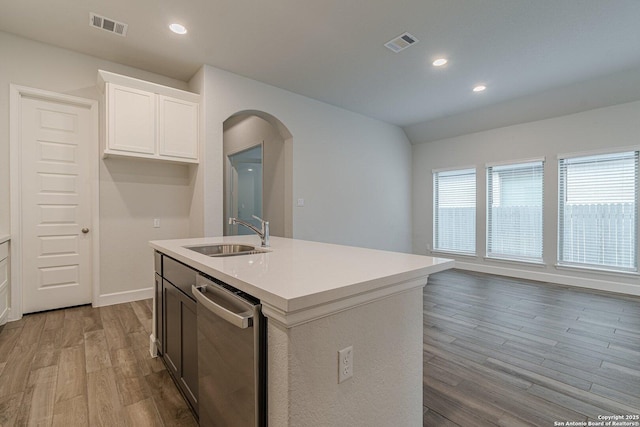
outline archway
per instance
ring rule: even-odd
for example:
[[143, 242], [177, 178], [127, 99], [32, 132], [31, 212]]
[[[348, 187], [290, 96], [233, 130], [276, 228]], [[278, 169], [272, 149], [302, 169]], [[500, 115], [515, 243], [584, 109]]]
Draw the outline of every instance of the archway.
[[259, 213], [261, 217], [270, 222], [271, 236], [293, 237], [292, 166], [292, 146], [293, 138], [290, 132], [282, 122], [271, 114], [254, 110], [246, 110], [233, 114], [223, 122], [224, 202], [223, 229], [225, 235], [235, 235], [242, 231], [227, 223], [228, 218], [232, 216], [247, 220], [251, 220], [251, 215]]

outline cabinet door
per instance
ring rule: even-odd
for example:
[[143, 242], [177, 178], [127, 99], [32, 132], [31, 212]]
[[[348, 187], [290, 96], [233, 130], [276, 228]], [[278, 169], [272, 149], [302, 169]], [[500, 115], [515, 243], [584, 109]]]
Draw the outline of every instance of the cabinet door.
[[198, 104], [191, 102], [161, 95], [158, 95], [158, 134], [159, 156], [174, 157], [197, 160], [198, 158], [198, 125], [199, 121]]
[[198, 410], [198, 367], [196, 302], [189, 298], [181, 291], [166, 280], [163, 280], [164, 294], [164, 320], [165, 328], [163, 357], [170, 372], [196, 414]]
[[187, 297], [183, 297], [182, 314], [182, 338], [183, 342], [182, 363], [183, 368], [181, 380], [186, 391], [185, 394], [196, 412], [198, 411], [198, 356], [197, 333], [196, 302], [191, 300]]
[[164, 296], [163, 300], [164, 306], [164, 352], [163, 357], [168, 367], [175, 378], [180, 378], [180, 370], [182, 362], [182, 334], [181, 297], [181, 292], [168, 282], [164, 280], [163, 284]]
[[156, 108], [156, 94], [115, 84], [107, 83], [107, 151], [124, 152], [146, 154], [155, 154]]
[[163, 292], [162, 279], [160, 275], [156, 273], [155, 278], [155, 306], [154, 304], [155, 312], [155, 332], [156, 346], [158, 355], [162, 355], [164, 352], [163, 346], [164, 320], [163, 297]]

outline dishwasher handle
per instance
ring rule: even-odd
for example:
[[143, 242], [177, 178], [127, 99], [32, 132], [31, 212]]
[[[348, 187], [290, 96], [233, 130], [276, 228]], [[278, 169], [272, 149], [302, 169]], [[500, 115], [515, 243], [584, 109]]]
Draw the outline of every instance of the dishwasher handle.
[[[198, 303], [208, 310], [215, 314], [226, 321], [242, 329], [247, 329], [253, 325], [253, 310], [249, 309], [243, 312], [237, 313], [226, 308], [204, 295], [200, 288], [206, 291], [213, 288], [212, 286], [204, 284], [199, 284], [199, 286], [192, 285], [192, 292]], [[208, 294], [212, 295], [217, 292], [205, 292]], [[215, 295], [223, 298], [225, 295]], [[227, 299], [231, 299], [228, 296]]]

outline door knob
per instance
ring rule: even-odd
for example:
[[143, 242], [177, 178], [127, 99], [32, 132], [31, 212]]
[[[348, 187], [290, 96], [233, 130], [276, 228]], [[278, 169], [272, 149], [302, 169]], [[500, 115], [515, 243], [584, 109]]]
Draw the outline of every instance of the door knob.
[[82, 233], [86, 234], [90, 231], [89, 230], [88, 228], [82, 228]]

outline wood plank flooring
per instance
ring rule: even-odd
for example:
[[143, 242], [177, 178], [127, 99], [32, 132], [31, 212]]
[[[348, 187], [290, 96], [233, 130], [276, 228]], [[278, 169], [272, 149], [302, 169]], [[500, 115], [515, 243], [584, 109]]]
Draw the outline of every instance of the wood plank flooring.
[[0, 426], [137, 426], [198, 426], [190, 411], [159, 358], [151, 358], [148, 348], [151, 329], [152, 309], [151, 300], [98, 308], [85, 306], [28, 315], [19, 321], [6, 324], [0, 332]]
[[424, 363], [423, 380], [424, 426], [554, 426], [554, 422], [581, 421], [598, 421], [598, 415], [640, 415], [640, 298], [455, 270], [450, 270], [431, 276], [424, 292]]
[[[424, 292], [424, 426], [465, 427], [474, 426], [553, 426], [555, 421], [579, 421], [596, 420], [598, 415], [640, 415], [640, 298], [598, 292], [488, 275], [451, 270], [431, 276]], [[28, 315], [20, 321], [7, 324], [0, 331], [0, 426], [197, 426], [196, 422], [160, 360], [151, 358], [148, 351], [148, 338], [151, 328], [151, 300], [94, 309], [88, 306]]]

